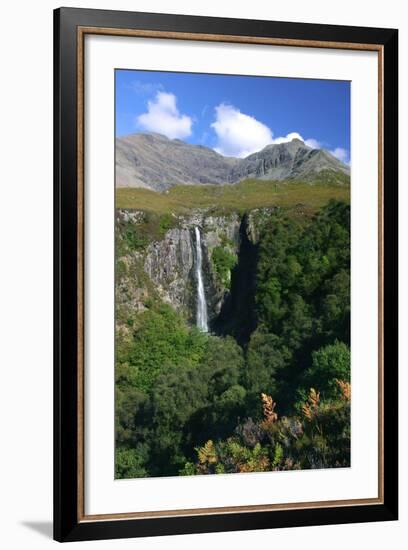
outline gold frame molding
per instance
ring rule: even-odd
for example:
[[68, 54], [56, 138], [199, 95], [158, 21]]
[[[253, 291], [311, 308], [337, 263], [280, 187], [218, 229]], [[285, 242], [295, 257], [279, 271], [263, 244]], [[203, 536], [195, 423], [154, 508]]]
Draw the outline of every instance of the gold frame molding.
[[[78, 522], [174, 517], [221, 514], [259, 512], [263, 511], [342, 507], [361, 505], [384, 504], [384, 401], [383, 388], [384, 372], [383, 339], [384, 235], [384, 184], [383, 161], [383, 83], [384, 77], [383, 46], [379, 44], [363, 44], [355, 43], [242, 36], [194, 33], [78, 26], [77, 31], [77, 214], [78, 223], [77, 236], [78, 259], [77, 264], [78, 304], [77, 310], [78, 332], [78, 344], [77, 367], [78, 380], [77, 401], [78, 423], [77, 459], [78, 467], [77, 494]], [[85, 514], [84, 443], [84, 287], [84, 61], [84, 44], [86, 35], [99, 35], [214, 42], [314, 48], [373, 51], [378, 53], [378, 497], [373, 498], [257, 505], [170, 510], [90, 515]]]

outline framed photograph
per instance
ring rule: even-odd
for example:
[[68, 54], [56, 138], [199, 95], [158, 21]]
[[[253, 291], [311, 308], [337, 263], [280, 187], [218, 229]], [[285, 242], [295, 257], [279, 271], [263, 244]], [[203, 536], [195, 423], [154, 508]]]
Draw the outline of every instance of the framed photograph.
[[54, 75], [55, 96], [55, 382], [54, 539], [66, 541], [392, 520], [397, 519], [397, 44], [398, 30], [63, 8], [55, 11]]

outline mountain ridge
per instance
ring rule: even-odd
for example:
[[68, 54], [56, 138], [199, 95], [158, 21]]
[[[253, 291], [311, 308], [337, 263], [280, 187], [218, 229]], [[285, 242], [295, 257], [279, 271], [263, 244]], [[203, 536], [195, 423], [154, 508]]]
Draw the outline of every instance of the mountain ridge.
[[178, 139], [170, 139], [158, 133], [138, 133], [116, 138], [116, 186], [120, 188], [125, 187], [144, 188], [156, 191], [164, 191], [176, 185], [187, 184], [191, 185], [210, 184], [219, 185], [237, 183], [248, 178], [279, 181], [290, 180], [315, 181], [321, 179], [341, 184], [350, 173], [350, 168], [324, 149], [313, 149], [297, 138], [281, 144], [269, 144], [259, 151], [251, 154], [244, 158], [225, 157], [212, 149], [201, 145], [193, 145]]

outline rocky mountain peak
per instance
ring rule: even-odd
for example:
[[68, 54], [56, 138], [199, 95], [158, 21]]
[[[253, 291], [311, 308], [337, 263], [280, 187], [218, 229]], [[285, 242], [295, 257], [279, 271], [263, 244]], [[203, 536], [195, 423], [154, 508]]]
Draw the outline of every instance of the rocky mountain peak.
[[243, 158], [224, 157], [212, 149], [201, 145], [193, 145], [178, 139], [170, 139], [159, 133], [138, 133], [116, 139], [116, 186], [121, 187], [140, 187], [160, 191], [182, 184], [232, 184], [248, 178], [271, 180], [296, 180], [313, 181], [324, 173], [329, 173], [331, 181], [336, 182], [337, 174], [339, 183], [344, 182], [344, 175], [349, 176], [349, 167], [341, 162], [327, 151], [311, 148], [298, 138], [279, 144], [269, 144], [261, 150]]

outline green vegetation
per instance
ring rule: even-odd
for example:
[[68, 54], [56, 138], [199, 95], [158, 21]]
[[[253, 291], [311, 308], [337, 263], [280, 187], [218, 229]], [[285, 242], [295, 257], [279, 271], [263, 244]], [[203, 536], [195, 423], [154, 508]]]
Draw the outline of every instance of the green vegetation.
[[231, 271], [235, 266], [237, 262], [237, 257], [226, 248], [223, 246], [219, 246], [214, 248], [212, 255], [212, 260], [214, 269], [218, 276], [224, 287], [230, 288], [231, 276]]
[[[168, 305], [160, 304], [156, 310], [148, 310], [136, 316], [135, 320], [129, 320], [129, 328], [132, 332], [132, 337], [127, 342], [120, 338], [117, 344], [116, 357], [119, 363], [126, 366], [117, 370], [119, 384], [123, 375], [125, 380], [129, 381], [131, 385], [143, 391], [147, 391], [152, 388], [163, 367], [167, 369], [183, 364], [187, 368], [191, 368], [197, 365], [202, 355], [205, 344], [205, 336], [195, 328], [190, 329], [182, 318]], [[131, 368], [126, 367], [131, 364]]]
[[318, 392], [312, 388], [304, 402], [299, 415], [290, 417], [279, 417], [275, 410], [276, 404], [269, 395], [262, 394], [264, 418], [256, 423], [251, 418], [239, 425], [232, 436], [224, 440], [214, 442], [210, 439], [201, 447], [197, 448], [198, 459], [196, 463], [187, 462], [180, 474], [235, 473], [337, 467], [348, 466], [350, 449], [349, 413], [350, 405], [350, 386], [338, 380], [339, 395], [337, 399], [323, 402]]
[[142, 210], [160, 215], [167, 215], [188, 213], [192, 209], [207, 209], [212, 212], [236, 212], [240, 213], [258, 208], [277, 206], [308, 214], [312, 213], [326, 204], [330, 198], [348, 202], [350, 193], [349, 178], [344, 176], [344, 185], [325, 183], [316, 184], [297, 182], [277, 182], [257, 180], [246, 180], [234, 185], [182, 185], [173, 187], [169, 190], [161, 193], [139, 188], [117, 188], [116, 193], [116, 207], [121, 208]]
[[[305, 219], [300, 219], [279, 208], [262, 222], [257, 249], [255, 303], [257, 324], [246, 345], [240, 347], [233, 337], [201, 333], [169, 306], [153, 300], [143, 312], [125, 315], [119, 311], [117, 317], [120, 321], [116, 342], [116, 477], [121, 478], [338, 467], [350, 466], [350, 209], [346, 202], [333, 200]], [[157, 203], [149, 215], [156, 216], [154, 232], [161, 231], [174, 221], [170, 215], [161, 219], [172, 206], [171, 201], [186, 189], [200, 192], [190, 199], [195, 208], [207, 200], [203, 187], [179, 187], [166, 194], [155, 194]], [[235, 258], [224, 245], [213, 250], [212, 262], [223, 281], [235, 264]], [[271, 192], [271, 182], [258, 182], [272, 201], [273, 196], [283, 206], [293, 191], [288, 185]], [[334, 190], [329, 186], [319, 188], [308, 185], [309, 197], [301, 200], [315, 210], [323, 199], [321, 189]], [[137, 248], [139, 241], [126, 231], [124, 221], [118, 232], [119, 246]], [[228, 210], [235, 203], [231, 194], [229, 204], [225, 196], [240, 186], [224, 186], [222, 203]], [[248, 208], [256, 202], [247, 182], [240, 188], [251, 196], [240, 200]], [[349, 189], [338, 187], [339, 192], [348, 195]], [[126, 190], [121, 191], [150, 193], [143, 190]]]
[[117, 216], [115, 227], [117, 236], [116, 243], [116, 254], [118, 258], [125, 255], [130, 252], [143, 251], [151, 241], [162, 239], [168, 230], [176, 226], [178, 222], [176, 217], [170, 213], [165, 212], [143, 211], [136, 214], [141, 217], [136, 224], [133, 219], [124, 219], [123, 216]]

